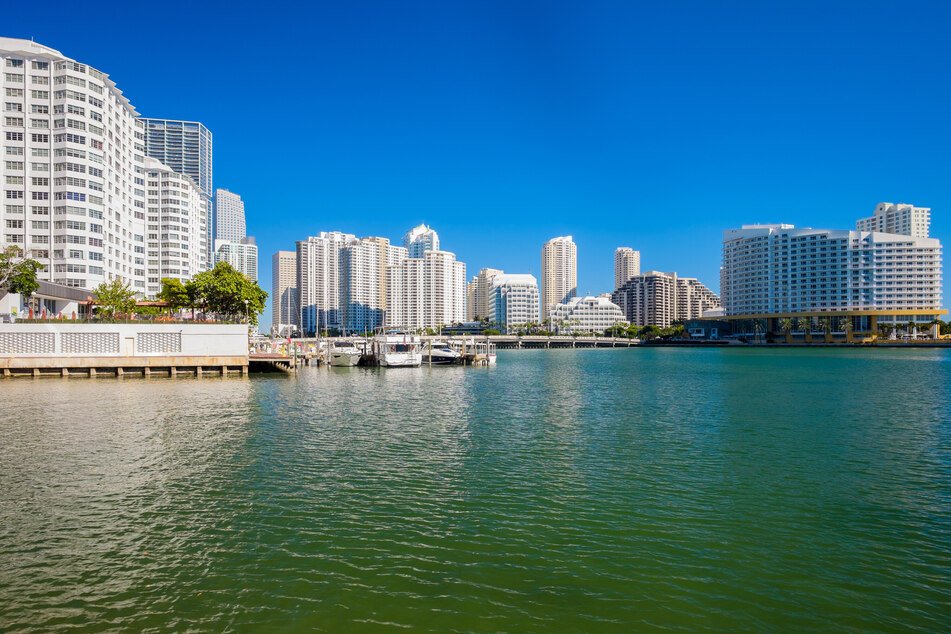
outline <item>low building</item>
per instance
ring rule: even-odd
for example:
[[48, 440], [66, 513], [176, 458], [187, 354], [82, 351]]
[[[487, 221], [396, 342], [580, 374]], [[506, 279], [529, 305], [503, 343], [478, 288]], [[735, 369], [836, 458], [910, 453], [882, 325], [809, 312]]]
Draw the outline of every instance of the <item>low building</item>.
[[587, 296], [571, 298], [568, 302], [552, 306], [550, 317], [553, 328], [559, 334], [589, 333], [590, 332], [601, 333], [615, 325], [621, 324], [626, 326], [628, 323], [621, 308], [604, 297]]

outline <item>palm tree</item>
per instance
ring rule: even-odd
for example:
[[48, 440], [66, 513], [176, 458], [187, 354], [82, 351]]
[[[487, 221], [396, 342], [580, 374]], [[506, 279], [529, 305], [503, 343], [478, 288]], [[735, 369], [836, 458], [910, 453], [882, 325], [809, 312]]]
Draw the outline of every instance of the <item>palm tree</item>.
[[801, 317], [796, 320], [796, 326], [797, 330], [802, 331], [804, 334], [808, 332], [811, 327], [811, 319]]
[[791, 332], [793, 328], [793, 321], [789, 318], [784, 318], [779, 321], [779, 327], [781, 331], [785, 333], [786, 342], [789, 343], [791, 339]]
[[839, 329], [845, 333], [847, 341], [851, 341], [852, 321], [851, 317], [841, 317], [838, 321], [838, 325]]

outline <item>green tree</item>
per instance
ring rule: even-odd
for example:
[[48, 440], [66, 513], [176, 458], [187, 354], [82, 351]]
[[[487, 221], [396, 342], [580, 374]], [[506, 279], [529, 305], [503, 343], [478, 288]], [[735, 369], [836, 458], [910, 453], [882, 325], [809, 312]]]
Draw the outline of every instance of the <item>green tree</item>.
[[190, 306], [190, 299], [188, 291], [185, 285], [180, 280], [166, 278], [161, 281], [162, 287], [157, 296], [159, 300], [164, 301], [167, 305], [170, 313], [181, 309]]
[[654, 325], [647, 325], [640, 329], [639, 337], [645, 340], [649, 340], [657, 338], [661, 335], [661, 330], [658, 326]]
[[231, 317], [247, 317], [250, 323], [257, 324], [258, 317], [263, 311], [268, 294], [257, 284], [225, 262], [218, 262], [213, 269], [199, 273], [185, 286], [191, 304], [201, 306], [204, 310]]
[[129, 314], [134, 311], [136, 303], [135, 294], [127, 283], [118, 278], [108, 282], [104, 282], [97, 286], [94, 290], [100, 316], [113, 318], [118, 314]]
[[497, 336], [501, 334], [502, 333], [498, 330], [489, 328], [491, 329], [486, 329], [482, 331], [482, 334], [488, 336]]
[[808, 332], [811, 326], [811, 319], [803, 317], [796, 320], [796, 329], [805, 333]]
[[39, 288], [36, 276], [37, 271], [44, 267], [37, 261], [24, 257], [21, 249], [14, 244], [0, 251], [0, 291], [28, 296]]

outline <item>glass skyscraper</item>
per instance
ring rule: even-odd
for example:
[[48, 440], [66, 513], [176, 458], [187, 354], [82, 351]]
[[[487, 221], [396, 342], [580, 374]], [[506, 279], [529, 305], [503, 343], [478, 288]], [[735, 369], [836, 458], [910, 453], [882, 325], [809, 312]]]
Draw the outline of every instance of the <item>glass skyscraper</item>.
[[160, 161], [175, 172], [191, 177], [200, 191], [206, 214], [206, 227], [209, 238], [206, 255], [206, 260], [211, 267], [213, 256], [214, 217], [212, 204], [213, 190], [212, 134], [201, 122], [163, 119], [142, 118], [146, 125], [145, 140], [146, 155]]

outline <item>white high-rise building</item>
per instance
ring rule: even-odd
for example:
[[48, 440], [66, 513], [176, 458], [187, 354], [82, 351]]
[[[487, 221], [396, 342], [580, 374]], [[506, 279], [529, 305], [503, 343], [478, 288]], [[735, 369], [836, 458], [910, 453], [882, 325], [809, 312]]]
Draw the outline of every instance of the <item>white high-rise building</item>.
[[628, 280], [612, 294], [612, 302], [620, 307], [625, 318], [630, 323], [640, 327], [650, 325], [666, 328], [674, 322], [702, 317], [704, 312], [720, 308], [719, 298], [705, 286], [694, 278], [681, 278], [675, 273], [665, 273], [657, 271], [647, 271]]
[[615, 252], [615, 289], [619, 288], [630, 279], [640, 274], [640, 252], [627, 247], [618, 247]]
[[258, 260], [258, 250], [253, 237], [247, 237], [239, 241], [225, 240], [215, 240], [215, 263], [226, 262], [253, 281], [257, 282]]
[[466, 268], [464, 263], [457, 261], [453, 253], [444, 251], [425, 251], [422, 258], [407, 258], [398, 264], [387, 268], [388, 293], [386, 326], [409, 329], [434, 328], [466, 321]]
[[300, 306], [297, 285], [297, 254], [293, 251], [277, 251], [272, 257], [272, 291], [271, 295], [272, 311], [272, 333], [282, 335], [291, 328], [300, 327]]
[[239, 195], [218, 187], [215, 192], [214, 204], [215, 208], [215, 240], [227, 240], [238, 242], [247, 237], [244, 203]]
[[542, 320], [548, 319], [551, 308], [555, 305], [564, 302], [577, 295], [577, 248], [571, 236], [553, 238], [544, 244], [542, 251], [542, 287], [541, 291], [542, 305]]
[[485, 316], [491, 323], [499, 325], [503, 332], [507, 334], [517, 327], [527, 324], [540, 322], [540, 296], [537, 282], [535, 277], [529, 274], [506, 274], [499, 272], [492, 276], [487, 304], [488, 308]]
[[381, 277], [381, 270], [385, 272], [385, 254], [380, 240], [365, 238], [351, 242], [343, 248], [341, 262], [341, 322], [343, 331], [347, 333], [371, 333], [384, 325], [385, 305], [381, 305], [380, 300], [383, 295], [381, 288], [384, 283]]
[[895, 204], [883, 201], [876, 206], [873, 216], [861, 219], [856, 222], [857, 231], [892, 233], [924, 238], [929, 237], [930, 221], [930, 208], [916, 207], [910, 204]]
[[201, 122], [165, 119], [141, 118], [145, 126], [145, 155], [159, 161], [171, 170], [191, 178], [201, 192], [202, 204], [206, 214], [205, 225], [208, 238], [204, 257], [209, 268], [213, 263], [213, 243], [215, 236], [213, 226], [212, 137], [211, 133]]
[[551, 319], [554, 330], [559, 334], [586, 333], [593, 332], [599, 334], [616, 325], [628, 325], [621, 308], [606, 298], [600, 297], [587, 296], [571, 298], [568, 302], [554, 306], [551, 312]]
[[147, 195], [146, 218], [146, 296], [155, 297], [160, 290], [162, 279], [176, 279], [187, 282], [200, 272], [206, 269], [206, 209], [200, 191], [190, 177], [172, 170], [155, 159], [145, 157]]
[[803, 228], [777, 224], [773, 225], [749, 225], [723, 232], [723, 260], [721, 270], [721, 291], [725, 315], [773, 317], [810, 313], [842, 312], [862, 316], [874, 316], [880, 321], [929, 321], [942, 312], [941, 243], [935, 239], [887, 233]]
[[421, 224], [407, 232], [404, 236], [403, 241], [403, 246], [408, 250], [408, 257], [413, 258], [423, 258], [423, 254], [427, 251], [439, 251], [439, 240], [437, 232], [425, 225]]
[[345, 247], [356, 240], [356, 235], [335, 231], [321, 233], [304, 241], [297, 242], [297, 285], [299, 296], [302, 332], [306, 335], [312, 335], [325, 329], [340, 329], [342, 325], [341, 317], [342, 293], [342, 252]]
[[107, 280], [125, 279], [136, 293], [146, 294], [144, 125], [133, 106], [106, 74], [62, 55], [54, 49], [26, 40], [0, 37], [0, 92], [4, 104], [0, 119], [0, 142], [4, 147], [0, 166], [0, 247], [15, 245], [43, 265], [38, 278], [88, 290]]

